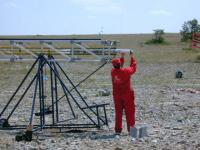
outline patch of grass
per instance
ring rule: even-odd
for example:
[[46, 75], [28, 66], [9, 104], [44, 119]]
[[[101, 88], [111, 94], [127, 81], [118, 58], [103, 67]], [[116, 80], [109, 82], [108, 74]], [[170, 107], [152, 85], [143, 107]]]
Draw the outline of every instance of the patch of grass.
[[[190, 42], [180, 42], [181, 37], [179, 33], [167, 33], [163, 35], [164, 42], [162, 43], [157, 43], [149, 39], [153, 39], [153, 34], [109, 34], [104, 34], [101, 38], [104, 40], [115, 40], [120, 41], [120, 46], [119, 44], [118, 48], [129, 48], [134, 50], [134, 54], [137, 59], [138, 63], [142, 62], [142, 63], [146, 62], [147, 63], [161, 63], [188, 62], [194, 62], [196, 59], [197, 52], [200, 50], [191, 50], [186, 48], [189, 47]], [[11, 37], [35, 38], [39, 36], [39, 37], [44, 38], [100, 38], [99, 35], [59, 35], [61, 36], [51, 35], [45, 36], [39, 35], [35, 35], [37, 36], [13, 36]], [[56, 44], [56, 48], [70, 47], [70, 45], [65, 43], [64, 45], [62, 44]], [[86, 55], [82, 56], [79, 57], [83, 58], [91, 59], [95, 57], [90, 55]], [[34, 48], [38, 46], [38, 45], [31, 44], [29, 48]], [[55, 58], [63, 58], [63, 57], [59, 55], [55, 55]], [[89, 45], [89, 47], [95, 48], [95, 45]], [[127, 65], [129, 62], [127, 59]], [[128, 54], [127, 57], [128, 58]]]
[[190, 48], [182, 48], [182, 50], [188, 51], [192, 51], [194, 49]]
[[170, 43], [164, 40], [158, 41], [160, 40], [152, 39], [150, 40], [148, 40], [144, 43], [148, 45], [153, 45], [151, 44], [156, 45], [158, 44], [159, 45], [169, 45]]

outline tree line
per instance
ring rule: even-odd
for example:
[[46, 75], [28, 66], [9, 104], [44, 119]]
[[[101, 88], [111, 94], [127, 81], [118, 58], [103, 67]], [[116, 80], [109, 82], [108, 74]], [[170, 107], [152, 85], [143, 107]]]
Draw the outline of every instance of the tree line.
[[[181, 40], [182, 42], [186, 42], [192, 39], [192, 35], [195, 33], [200, 33], [200, 24], [199, 24], [197, 19], [193, 19], [188, 21], [187, 22], [186, 20], [182, 26], [182, 29], [180, 30]], [[154, 31], [154, 35], [152, 39], [146, 42], [146, 44], [160, 44], [165, 43], [165, 41], [163, 37], [163, 36], [165, 33], [163, 29], [155, 29], [157, 30], [152, 30]]]

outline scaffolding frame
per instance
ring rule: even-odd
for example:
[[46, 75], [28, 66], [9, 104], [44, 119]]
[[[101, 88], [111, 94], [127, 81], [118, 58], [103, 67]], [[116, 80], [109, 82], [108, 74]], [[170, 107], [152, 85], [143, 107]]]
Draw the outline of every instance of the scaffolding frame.
[[[42, 53], [44, 48], [48, 48], [49, 50], [57, 55], [61, 55], [61, 58], [55, 58], [56, 60], [61, 61], [101, 61], [105, 59], [106, 58], [111, 57], [111, 55], [116, 54], [115, 50], [119, 41], [111, 40], [103, 40], [99, 38], [84, 38], [80, 39], [70, 38], [36, 38], [38, 37], [32, 38], [5, 38], [1, 37], [0, 40], [0, 51], [2, 51], [7, 53], [11, 53], [14, 55], [8, 54], [11, 57], [9, 59], [4, 57], [6, 55], [1, 55], [3, 53], [0, 53], [1, 56], [0, 60], [3, 61], [8, 61], [12, 58], [15, 58], [11, 60], [18, 61], [34, 61], [37, 57], [37, 52]], [[32, 56], [28, 58], [24, 56], [19, 56], [15, 54], [16, 50], [24, 51], [27, 55]], [[83, 55], [90, 55], [91, 57], [90, 59], [80, 56]], [[95, 44], [99, 46], [96, 48], [87, 45], [93, 45], [91, 44]], [[30, 45], [40, 45], [35, 48], [30, 48]], [[62, 45], [62, 48], [57, 48], [58, 45]], [[68, 45], [69, 46], [64, 46], [64, 45]], [[68, 53], [64, 52], [67, 51]]]
[[[59, 64], [58, 62], [54, 60], [53, 56], [48, 57], [42, 54], [40, 54], [35, 61], [11, 97], [5, 106], [2, 110], [0, 114], [0, 125], [1, 125], [0, 129], [6, 130], [15, 129], [26, 129], [26, 132], [24, 136], [30, 140], [30, 137], [32, 140], [32, 132], [39, 130], [51, 128], [62, 129], [81, 128], [99, 128], [104, 125], [108, 126], [108, 121], [106, 111], [106, 106], [110, 104], [106, 103], [93, 105], [89, 105], [83, 97], [77, 88], [81, 83], [81, 82], [76, 85], [74, 84], [67, 74]], [[16, 110], [20, 105], [24, 99], [25, 95], [29, 91], [32, 86], [33, 88], [33, 94], [31, 111], [29, 120], [29, 124], [17, 125], [13, 125], [9, 123], [9, 119], [14, 116], [13, 115]], [[73, 123], [67, 122], [70, 120], [63, 120], [65, 121], [59, 119], [60, 113], [59, 108], [60, 110], [59, 101], [64, 97], [65, 97], [72, 116], [70, 119], [77, 119], [76, 113], [77, 109], [88, 119], [86, 123], [81, 122]], [[45, 84], [44, 80], [45, 74], [44, 74], [46, 66], [50, 69], [49, 73], [50, 79], [50, 91], [51, 103], [50, 107], [45, 107], [45, 89], [44, 91]], [[37, 70], [31, 79], [25, 89], [21, 88], [28, 79], [33, 71], [37, 66]], [[58, 84], [59, 84], [64, 94], [60, 99], [58, 96]], [[40, 117], [38, 124], [33, 124], [34, 115]], [[51, 123], [46, 123], [45, 116], [51, 114]], [[96, 70], [86, 77], [85, 80], [88, 78], [106, 64], [106, 62]], [[39, 102], [39, 112], [35, 113], [37, 99]], [[69, 88], [64, 81], [65, 80], [74, 88], [70, 89]], [[19, 98], [15, 96], [23, 89], [23, 91]], [[14, 106], [10, 105], [14, 99], [17, 99]], [[99, 114], [99, 111], [103, 112], [103, 116]], [[5, 111], [9, 111], [9, 114], [5, 114]], [[72, 92], [73, 90], [76, 94], [76, 96]], [[64, 76], [64, 80], [60, 75]], [[71, 103], [74, 103], [73, 107]], [[13, 109], [7, 109], [11, 107]]]

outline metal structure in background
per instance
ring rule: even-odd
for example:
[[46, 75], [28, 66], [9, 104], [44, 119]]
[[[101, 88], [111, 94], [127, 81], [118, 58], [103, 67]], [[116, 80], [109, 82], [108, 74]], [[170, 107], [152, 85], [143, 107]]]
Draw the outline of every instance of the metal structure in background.
[[192, 36], [192, 38], [190, 47], [194, 49], [196, 48], [200, 48], [200, 34], [198, 33], [194, 33]]
[[[103, 125], [108, 125], [108, 124], [105, 106], [109, 104], [103, 104], [89, 105], [83, 97], [77, 88], [78, 86], [107, 63], [107, 61], [105, 62], [93, 72], [89, 75], [86, 78], [76, 85], [73, 83], [57, 61], [51, 56], [47, 56], [40, 54], [36, 59], [26, 75], [13, 94], [3, 109], [0, 114], [0, 119], [1, 129], [26, 129], [26, 133], [21, 136], [16, 136], [16, 141], [25, 140], [30, 141], [32, 138], [32, 132], [48, 128], [57, 128], [61, 129], [66, 128], [99, 128]], [[27, 124], [22, 124], [18, 125], [16, 124], [12, 125], [9, 121], [12, 117], [18, 117], [14, 113], [19, 106], [25, 98], [26, 93], [31, 90], [32, 87], [33, 94], [31, 102], [32, 102], [32, 106], [30, 112], [25, 112], [31, 115]], [[46, 106], [47, 96], [45, 92], [45, 87], [47, 86], [45, 82], [45, 78], [47, 74], [46, 68], [48, 68], [49, 85], [50, 92], [49, 97], [50, 106]], [[64, 113], [67, 117], [66, 121], [60, 118]], [[59, 89], [63, 94], [63, 96], [59, 98], [60, 92], [58, 93]], [[61, 110], [61, 106], [65, 105], [63, 113]], [[78, 117], [80, 115], [85, 118], [82, 120]], [[33, 121], [35, 117], [39, 117], [37, 121]], [[65, 101], [63, 100], [61, 105], [60, 100], [65, 98]], [[45, 119], [48, 114], [48, 121]], [[12, 102], [16, 103], [11, 105]], [[22, 86], [25, 84], [25, 88]], [[40, 110], [37, 113], [36, 110]], [[75, 122], [71, 121], [75, 119]]]
[[[42, 37], [26, 38], [12, 38], [0, 37], [0, 61], [34, 61], [37, 57], [38, 54], [43, 53], [47, 55], [49, 54], [53, 54], [54, 55], [56, 60], [63, 61], [99, 61], [104, 60], [106, 56], [110, 57], [110, 55], [115, 54], [114, 50], [116, 49], [119, 42], [118, 41], [110, 40], [103, 40], [99, 38], [82, 39], [66, 38], [46, 38]], [[91, 56], [89, 57], [82, 57], [84, 56]], [[58, 56], [60, 57], [55, 57]]]

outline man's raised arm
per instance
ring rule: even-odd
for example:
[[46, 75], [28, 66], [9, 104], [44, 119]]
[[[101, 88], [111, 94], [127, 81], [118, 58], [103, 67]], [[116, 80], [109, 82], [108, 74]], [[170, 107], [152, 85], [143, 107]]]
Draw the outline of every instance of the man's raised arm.
[[130, 54], [130, 65], [129, 70], [131, 74], [135, 73], [136, 72], [137, 64], [136, 60], [133, 55], [133, 51], [131, 49]]
[[123, 68], [124, 62], [124, 57], [125, 53], [121, 53], [120, 61], [121, 65], [120, 63], [121, 68]]

